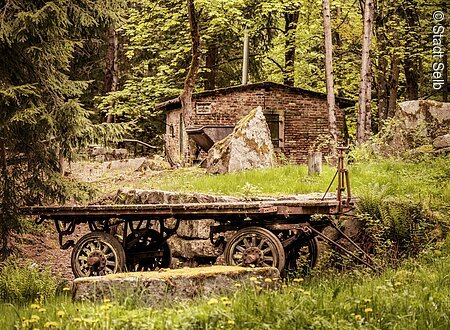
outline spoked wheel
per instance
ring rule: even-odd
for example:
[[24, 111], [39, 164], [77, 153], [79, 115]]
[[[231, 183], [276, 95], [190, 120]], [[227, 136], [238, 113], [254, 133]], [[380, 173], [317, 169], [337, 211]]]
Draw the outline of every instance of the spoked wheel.
[[75, 245], [72, 252], [71, 261], [72, 269], [75, 277], [99, 276], [108, 274], [117, 273], [123, 270], [125, 259], [125, 252], [120, 242], [112, 235], [102, 232], [91, 232], [82, 237]]
[[151, 229], [140, 229], [133, 232], [133, 233], [127, 236], [126, 241], [127, 251], [126, 249], [127, 265], [127, 269], [130, 271], [149, 271], [164, 268], [169, 268], [171, 263], [171, 250], [166, 240], [163, 240], [159, 232]]
[[318, 255], [318, 242], [316, 237], [312, 237], [307, 239], [295, 242], [293, 247], [287, 253], [285, 270], [288, 275], [304, 275], [310, 271], [315, 265], [317, 261]]
[[285, 261], [285, 255], [283, 247], [279, 239], [271, 232], [265, 228], [257, 227], [249, 227], [241, 230], [236, 233], [227, 244], [225, 250], [225, 260], [228, 265], [237, 265], [247, 267], [266, 267], [271, 266], [277, 268], [281, 271], [284, 269]]

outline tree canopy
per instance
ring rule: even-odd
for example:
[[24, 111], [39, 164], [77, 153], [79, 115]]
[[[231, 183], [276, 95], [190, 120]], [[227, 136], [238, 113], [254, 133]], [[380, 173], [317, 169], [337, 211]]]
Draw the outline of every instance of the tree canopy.
[[[151, 143], [160, 143], [166, 124], [154, 104], [181, 94], [191, 63], [192, 50], [188, 3], [194, 4], [199, 34], [199, 68], [193, 91], [200, 91], [240, 84], [244, 31], [248, 32], [250, 39], [250, 83], [267, 80], [326, 93], [325, 74], [325, 50], [321, 1], [255, 0], [59, 0], [4, 0], [0, 6], [0, 186], [1, 233], [7, 233], [18, 225], [17, 206], [28, 203], [39, 203], [68, 196], [71, 185], [61, 174], [62, 158], [71, 159], [77, 148], [100, 138], [104, 141], [125, 130], [103, 123], [107, 113], [118, 121], [134, 124], [132, 133]], [[372, 126], [367, 129], [375, 133], [394, 114], [397, 101], [421, 98], [446, 99], [448, 86], [437, 92], [431, 85], [433, 60], [429, 35], [433, 25], [432, 12], [442, 7], [440, 1], [408, 0], [393, 2], [381, 0], [375, 2], [368, 73], [372, 82], [371, 97]], [[348, 0], [335, 0], [330, 3], [334, 87], [336, 95], [356, 100], [358, 96], [362, 46], [364, 1]], [[357, 108], [347, 112], [351, 135], [355, 136]]]

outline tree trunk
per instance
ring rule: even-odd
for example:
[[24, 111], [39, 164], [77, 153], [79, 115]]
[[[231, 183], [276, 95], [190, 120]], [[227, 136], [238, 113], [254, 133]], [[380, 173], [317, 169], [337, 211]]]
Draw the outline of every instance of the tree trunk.
[[360, 77], [360, 88], [359, 103], [357, 129], [357, 139], [358, 143], [364, 142], [367, 138], [369, 132], [366, 131], [369, 123], [365, 123], [368, 117], [367, 113], [371, 111], [370, 106], [371, 97], [370, 94], [370, 86], [371, 82], [370, 73], [370, 53], [372, 38], [372, 30], [374, 10], [374, 5], [373, 0], [366, 0], [364, 11], [364, 30], [362, 50], [362, 59]]
[[399, 58], [394, 54], [391, 58], [391, 75], [389, 83], [389, 96], [388, 103], [387, 116], [388, 118], [392, 118], [395, 114], [397, 97], [398, 93], [398, 86], [400, 69], [399, 64]]
[[295, 39], [298, 19], [299, 17], [299, 12], [300, 11], [296, 10], [292, 12], [284, 12], [285, 22], [285, 28], [284, 32], [285, 36], [285, 67], [283, 77], [284, 84], [290, 86], [294, 86], [294, 81], [295, 77], [294, 73], [295, 53]]
[[18, 214], [17, 196], [13, 196], [17, 188], [13, 183], [11, 178], [11, 174], [8, 169], [7, 150], [5, 139], [0, 136], [0, 215], [0, 261], [2, 261], [8, 256], [10, 251], [8, 247], [11, 231], [19, 229]]
[[337, 153], [335, 148], [337, 141], [335, 106], [334, 84], [333, 79], [332, 54], [331, 22], [330, 5], [330, 0], [323, 0], [322, 5], [324, 28], [325, 50], [325, 68], [326, 78], [327, 100], [328, 111], [329, 127], [329, 131], [333, 140], [333, 145], [331, 148], [331, 152], [333, 156]]
[[308, 155], [308, 175], [320, 175], [322, 172], [322, 152], [309, 152]]
[[387, 118], [388, 110], [387, 112], [388, 106], [388, 75], [387, 70], [388, 62], [383, 54], [379, 54], [377, 74], [376, 86], [378, 101], [378, 125], [377, 132], [382, 128], [383, 123]]
[[368, 73], [367, 71], [366, 88], [366, 100], [365, 98], [366, 103], [365, 110], [366, 108], [365, 119], [364, 123], [365, 139], [369, 138], [372, 132], [372, 110], [371, 106], [372, 82], [372, 72], [370, 64], [369, 63]]
[[212, 90], [216, 88], [217, 67], [216, 66], [217, 62], [218, 48], [215, 44], [209, 44], [206, 53], [206, 66], [207, 70], [205, 84], [205, 89], [208, 90]]
[[[104, 82], [104, 94], [111, 92], [117, 91], [118, 81], [118, 37], [115, 29], [113, 25], [110, 25], [108, 29], [107, 36], [108, 40], [107, 44], [106, 65], [105, 75]], [[113, 115], [109, 114], [106, 117], [106, 123], [113, 123]], [[113, 105], [111, 103], [111, 108]]]
[[[194, 0], [187, 0], [188, 13], [190, 32], [192, 47], [192, 56], [189, 70], [184, 83], [184, 88], [180, 98], [182, 106], [182, 119], [184, 123], [183, 127], [189, 127], [193, 110], [192, 101], [192, 96], [195, 85], [196, 77], [199, 69], [200, 55], [200, 37], [197, 16], [194, 3]], [[181, 155], [182, 159], [182, 162], [186, 161], [186, 156], [189, 152], [187, 149], [188, 143], [186, 143], [186, 150], [183, 151], [184, 155]]]
[[412, 43], [417, 40], [417, 27], [419, 24], [419, 19], [416, 13], [417, 1], [413, 0], [409, 0], [404, 3], [403, 11], [401, 11], [402, 15], [406, 21], [408, 30], [405, 32], [409, 32], [406, 37], [404, 57], [404, 61], [403, 61], [406, 84], [406, 98], [409, 100], [415, 100], [419, 98], [419, 65], [420, 63], [419, 58], [416, 53], [416, 47]]
[[406, 96], [407, 100], [417, 100], [419, 96], [419, 87], [418, 83], [419, 77], [419, 72], [418, 63], [416, 59], [412, 59], [408, 57], [406, 57], [403, 62], [404, 67], [404, 71], [406, 83]]

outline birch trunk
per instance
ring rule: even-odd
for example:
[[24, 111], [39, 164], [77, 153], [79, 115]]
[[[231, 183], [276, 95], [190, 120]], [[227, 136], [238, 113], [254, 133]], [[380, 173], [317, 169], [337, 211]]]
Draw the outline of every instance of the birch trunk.
[[367, 138], [369, 132], [367, 130], [371, 124], [366, 121], [370, 118], [368, 113], [371, 111], [370, 103], [371, 99], [371, 94], [370, 59], [370, 52], [372, 40], [372, 32], [374, 9], [374, 4], [373, 0], [366, 0], [364, 11], [364, 30], [362, 50], [362, 59], [360, 75], [360, 88], [359, 103], [357, 129], [357, 142], [360, 143], [364, 142]]
[[332, 54], [331, 20], [330, 7], [330, 0], [323, 0], [322, 5], [324, 28], [325, 50], [325, 65], [326, 79], [327, 101], [328, 111], [329, 127], [329, 131], [331, 135], [333, 140], [333, 144], [331, 147], [331, 151], [332, 155], [336, 155], [336, 151], [335, 147], [337, 143], [336, 123], [335, 108], [334, 82], [333, 79]]

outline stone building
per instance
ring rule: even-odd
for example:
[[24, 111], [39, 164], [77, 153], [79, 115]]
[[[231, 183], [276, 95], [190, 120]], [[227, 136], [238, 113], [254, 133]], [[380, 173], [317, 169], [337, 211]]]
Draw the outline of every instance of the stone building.
[[[201, 92], [193, 95], [193, 107], [194, 111], [187, 126], [182, 119], [182, 110], [180, 98], [172, 99], [156, 106], [166, 112], [166, 132], [165, 136], [167, 155], [172, 162], [176, 163], [188, 161], [193, 161], [209, 149], [213, 143], [231, 133], [235, 124], [253, 109], [258, 106], [262, 106], [271, 133], [272, 141], [276, 151], [281, 152], [290, 160], [297, 163], [301, 163], [305, 161], [310, 147], [325, 135], [328, 135], [328, 118], [326, 94], [270, 82], [261, 82], [252, 84], [242, 85]], [[336, 98], [336, 113], [338, 134], [341, 139], [346, 136], [346, 126], [343, 108], [354, 106], [354, 101]]]

